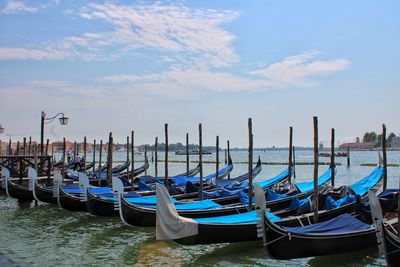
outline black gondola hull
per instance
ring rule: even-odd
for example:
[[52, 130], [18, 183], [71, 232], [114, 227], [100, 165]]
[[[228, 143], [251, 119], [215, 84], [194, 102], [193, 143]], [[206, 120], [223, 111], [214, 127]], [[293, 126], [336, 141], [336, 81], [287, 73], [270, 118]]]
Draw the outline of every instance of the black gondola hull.
[[[124, 221], [133, 226], [146, 227], [156, 227], [156, 209], [141, 207], [128, 202], [122, 197], [121, 204], [122, 214]], [[242, 213], [248, 211], [248, 206], [240, 206], [237, 208], [227, 208], [204, 210], [200, 210], [178, 211], [179, 215], [184, 217], [191, 218], [197, 218], [212, 217], [228, 215], [239, 213]]]
[[57, 198], [53, 196], [53, 190], [39, 185], [36, 182], [34, 186], [35, 194], [36, 198], [40, 201], [46, 203], [53, 203], [53, 204], [57, 203]]
[[59, 190], [58, 201], [59, 206], [64, 209], [66, 210], [73, 211], [87, 211], [86, 202], [82, 202], [78, 195], [73, 195], [66, 193], [60, 186]]
[[227, 225], [211, 224], [198, 224], [198, 234], [193, 236], [183, 238], [174, 240], [176, 242], [183, 245], [213, 244], [218, 243], [229, 243], [240, 242], [255, 241], [260, 240], [257, 236], [257, 231], [256, 224], [231, 224]]
[[118, 211], [114, 209], [114, 202], [110, 200], [102, 198], [98, 196], [94, 195], [89, 192], [87, 194], [88, 198], [86, 202], [86, 206], [88, 211], [92, 214], [98, 216], [104, 216], [109, 217], [114, 216], [118, 216]]
[[16, 184], [15, 183], [8, 180], [8, 195], [16, 199], [21, 202], [29, 202], [33, 200], [34, 200], [33, 193], [32, 191], [31, 191], [26, 187], [22, 185]]
[[389, 230], [384, 226], [383, 225], [384, 230], [384, 234], [386, 251], [386, 257], [387, 263], [389, 267], [393, 267], [400, 266], [400, 238], [395, 236], [394, 235], [393, 233], [389, 232]]
[[267, 252], [274, 258], [284, 260], [327, 255], [344, 253], [369, 248], [377, 245], [376, 242], [375, 232], [373, 230], [369, 231], [359, 232], [351, 234], [331, 235], [333, 236], [321, 235], [312, 237], [304, 236], [290, 235], [290, 237], [282, 234], [268, 227], [266, 232]]

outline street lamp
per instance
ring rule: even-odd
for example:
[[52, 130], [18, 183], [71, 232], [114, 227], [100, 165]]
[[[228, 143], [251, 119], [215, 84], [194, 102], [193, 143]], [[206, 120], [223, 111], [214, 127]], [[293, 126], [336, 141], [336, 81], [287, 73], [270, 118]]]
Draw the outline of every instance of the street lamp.
[[46, 118], [46, 114], [43, 110], [41, 113], [41, 154], [43, 157], [44, 149], [44, 126], [45, 124], [49, 124], [55, 120], [58, 116], [60, 116], [59, 121], [61, 125], [67, 125], [69, 118], [67, 117], [65, 117], [63, 112], [61, 112], [52, 117], [50, 117]]

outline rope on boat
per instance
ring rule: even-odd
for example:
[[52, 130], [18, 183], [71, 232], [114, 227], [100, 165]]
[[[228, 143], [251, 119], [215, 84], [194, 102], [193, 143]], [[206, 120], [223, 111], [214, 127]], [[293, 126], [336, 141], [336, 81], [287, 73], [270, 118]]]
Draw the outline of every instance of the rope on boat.
[[[267, 246], [275, 242], [280, 240], [281, 239], [286, 237], [286, 235], [282, 235], [281, 237], [277, 238], [276, 239], [271, 241], [264, 244], [264, 246]], [[289, 240], [291, 240], [291, 236], [289, 232], [288, 234]]]
[[395, 228], [394, 228], [392, 224], [388, 223], [386, 224], [395, 232], [396, 236], [398, 233]]
[[304, 227], [304, 224], [302, 222], [300, 217], [295, 217], [299, 222], [302, 227]]

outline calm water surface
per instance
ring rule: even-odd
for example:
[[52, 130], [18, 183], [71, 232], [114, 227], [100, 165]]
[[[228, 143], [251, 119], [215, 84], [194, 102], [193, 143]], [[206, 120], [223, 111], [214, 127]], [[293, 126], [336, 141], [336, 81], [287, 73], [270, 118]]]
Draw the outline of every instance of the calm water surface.
[[[31, 204], [20, 204], [16, 201], [7, 197], [4, 193], [0, 193], [0, 252], [23, 266], [157, 266], [164, 265], [187, 266], [195, 265], [200, 266], [294, 266], [385, 266], [384, 261], [378, 257], [378, 250], [372, 249], [339, 255], [283, 261], [274, 260], [269, 258], [259, 242], [193, 246], [183, 246], [170, 242], [155, 241], [155, 230], [151, 228], [137, 228], [125, 226], [118, 218], [100, 218], [85, 213], [62, 211], [56, 205], [42, 204], [35, 206]], [[337, 159], [344, 164], [338, 167], [337, 184], [349, 184], [366, 175], [371, 171], [373, 167], [360, 167], [360, 163], [377, 162], [377, 152], [351, 152], [351, 168], [346, 167], [344, 158]], [[255, 156], [259, 155], [263, 161], [274, 162], [285, 162], [287, 158], [287, 152], [272, 152], [256, 152]], [[268, 179], [283, 170], [285, 166], [264, 165], [262, 173], [258, 176], [256, 180]], [[297, 182], [311, 179], [313, 166], [296, 166]], [[389, 177], [388, 181], [389, 187], [398, 187], [399, 168], [389, 167], [388, 172]], [[296, 156], [297, 162], [312, 162], [312, 151], [297, 151]], [[171, 163], [169, 173], [173, 174], [185, 171], [185, 164]], [[235, 163], [232, 176], [245, 173], [248, 165]], [[247, 154], [243, 152], [232, 152], [233, 161], [239, 162], [247, 160]], [[398, 163], [400, 156], [399, 152], [388, 152], [388, 163]], [[215, 165], [207, 164], [203, 173], [208, 174], [215, 170]], [[125, 154], [121, 152], [113, 156], [116, 160], [125, 158]], [[170, 159], [185, 160], [184, 156], [176, 156], [171, 154]], [[215, 155], [205, 156], [203, 160], [213, 160]], [[150, 165], [148, 173], [154, 174], [154, 165]], [[163, 174], [163, 164], [159, 163], [159, 174]], [[319, 170], [323, 172], [327, 167], [322, 165]], [[322, 157], [320, 161], [329, 161]], [[192, 155], [191, 159], [198, 159]]]

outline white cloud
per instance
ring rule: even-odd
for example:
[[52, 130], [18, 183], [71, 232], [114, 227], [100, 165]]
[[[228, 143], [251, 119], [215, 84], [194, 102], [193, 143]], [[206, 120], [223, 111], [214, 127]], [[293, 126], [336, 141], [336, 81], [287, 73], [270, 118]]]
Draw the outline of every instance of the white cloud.
[[189, 68], [172, 67], [168, 70], [161, 73], [146, 74], [142, 75], [130, 74], [115, 75], [101, 78], [99, 81], [117, 84], [123, 87], [126, 92], [133, 92], [145, 94], [165, 96], [175, 98], [189, 98], [194, 97], [211, 92], [239, 92], [264, 91], [273, 89], [289, 87], [294, 88], [315, 85], [314, 77], [321, 75], [326, 75], [335, 73], [348, 67], [351, 63], [346, 59], [338, 59], [323, 61], [314, 59], [320, 52], [310, 51], [298, 55], [287, 57], [283, 61], [271, 64], [265, 67], [250, 71], [251, 76], [240, 74], [234, 74], [229, 72], [213, 71], [206, 69], [193, 67]]
[[[57, 41], [51, 41], [36, 45], [35, 49], [40, 50], [44, 46], [50, 50], [63, 53], [64, 57], [73, 58], [79, 58], [85, 60], [114, 60], [126, 55], [132, 55], [134, 50], [143, 49], [159, 53], [161, 60], [169, 60], [169, 64], [183, 64], [192, 66], [194, 64], [204, 66], [222, 67], [229, 66], [237, 62], [239, 58], [232, 47], [232, 42], [235, 36], [221, 27], [221, 25], [234, 19], [238, 16], [238, 12], [227, 10], [193, 9], [177, 4], [166, 4], [158, 2], [154, 4], [118, 5], [109, 3], [101, 4], [89, 4], [80, 9], [77, 15], [86, 20], [91, 20], [95, 25], [99, 20], [111, 26], [111, 31], [98, 31], [86, 32], [79, 35], [69, 36]], [[57, 60], [61, 57], [42, 57], [38, 56], [31, 59], [52, 59]], [[13, 52], [6, 59], [12, 58]], [[28, 49], [23, 47], [14, 49]], [[22, 59], [18, 55], [16, 59]]]
[[345, 69], [350, 66], [350, 61], [346, 59], [322, 60], [315, 60], [315, 57], [320, 53], [316, 51], [309, 51], [298, 55], [287, 57], [281, 62], [275, 63], [265, 67], [249, 72], [252, 74], [268, 80], [275, 84], [290, 85], [294, 85], [298, 86], [303, 85], [307, 85], [310, 78], [314, 76], [331, 74]]
[[126, 52], [140, 48], [180, 54], [184, 53], [188, 58], [195, 58], [207, 56], [209, 64], [215, 66], [227, 66], [237, 61], [238, 57], [231, 46], [234, 36], [220, 27], [224, 23], [232, 20], [238, 16], [238, 12], [216, 10], [190, 9], [181, 5], [167, 5], [160, 3], [129, 6], [110, 4], [90, 4], [81, 9], [79, 14], [82, 18], [90, 20], [102, 20], [111, 23], [114, 27], [113, 31], [107, 32], [87, 33], [79, 37], [65, 40], [70, 43], [89, 49], [122, 46]]
[[8, 13], [6, 14], [15, 13], [23, 13], [25, 12], [30, 13], [34, 13], [40, 10], [38, 9], [40, 8], [25, 5], [23, 2], [19, 1], [8, 1], [6, 5], [1, 11], [1, 13]]
[[50, 48], [46, 50], [40, 49], [20, 48], [4, 47], [0, 47], [0, 60], [59, 60], [64, 58], [70, 55], [69, 51], [64, 51], [56, 49], [52, 49]]

